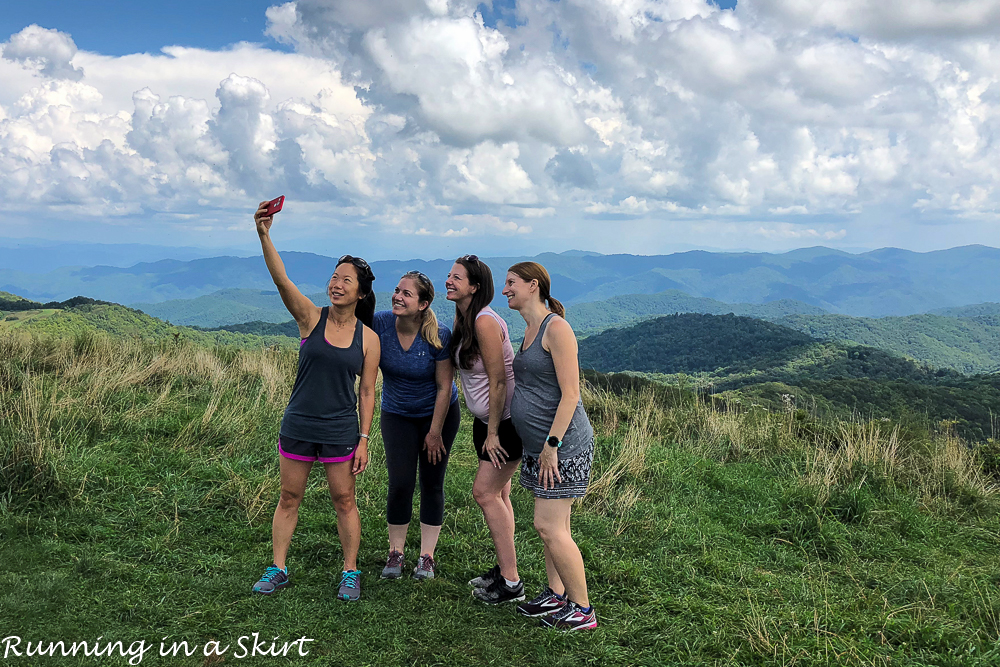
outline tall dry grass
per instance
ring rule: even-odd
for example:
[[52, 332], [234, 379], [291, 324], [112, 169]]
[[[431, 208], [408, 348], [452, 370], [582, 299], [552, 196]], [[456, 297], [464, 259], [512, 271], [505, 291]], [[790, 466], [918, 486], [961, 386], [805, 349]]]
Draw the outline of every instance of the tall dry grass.
[[[202, 405], [177, 432], [173, 445], [188, 448], [210, 443], [224, 445], [213, 451], [214, 458], [232, 455], [247, 445], [262, 422], [276, 419], [284, 407], [295, 372], [296, 356], [291, 350], [207, 348], [185, 343], [167, 344], [98, 335], [83, 335], [61, 339], [15, 332], [0, 333], [0, 354], [5, 359], [0, 369], [0, 488], [7, 489], [6, 503], [16, 495], [31, 499], [58, 496], [64, 487], [67, 449], [88, 447], [113, 432], [134, 434], [138, 438], [150, 424], [173, 420], [192, 412], [192, 406]], [[250, 515], [258, 513], [259, 482], [233, 481], [233, 488]]]

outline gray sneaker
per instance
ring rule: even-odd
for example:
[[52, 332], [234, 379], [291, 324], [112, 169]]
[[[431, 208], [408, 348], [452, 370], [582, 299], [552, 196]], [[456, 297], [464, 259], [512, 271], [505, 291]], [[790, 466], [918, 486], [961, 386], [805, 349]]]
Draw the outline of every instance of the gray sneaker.
[[266, 595], [271, 594], [282, 588], [287, 587], [290, 583], [287, 568], [282, 569], [273, 564], [266, 569], [259, 581], [256, 582], [252, 588], [252, 592]]
[[360, 580], [361, 574], [361, 570], [343, 571], [337, 598], [347, 601], [356, 601], [360, 599], [361, 591], [361, 584]]
[[469, 581], [469, 585], [476, 589], [482, 588], [483, 589], [487, 588], [495, 581], [501, 578], [500, 565], [495, 565], [494, 567], [473, 579]]
[[386, 565], [382, 570], [381, 579], [395, 579], [401, 577], [404, 561], [404, 556], [402, 552], [394, 550], [389, 553]]
[[419, 557], [417, 566], [414, 569], [413, 574], [414, 578], [420, 580], [433, 579], [435, 575], [435, 564], [434, 559], [429, 555], [425, 554]]

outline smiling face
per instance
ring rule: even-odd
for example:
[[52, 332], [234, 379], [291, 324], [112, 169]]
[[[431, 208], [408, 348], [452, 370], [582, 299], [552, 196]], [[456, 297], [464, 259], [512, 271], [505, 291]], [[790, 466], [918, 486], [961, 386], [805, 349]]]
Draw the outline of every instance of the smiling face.
[[337, 306], [346, 306], [356, 303], [359, 299], [359, 293], [358, 270], [352, 263], [344, 263], [337, 266], [328, 284], [328, 296], [332, 305]]
[[457, 262], [452, 267], [449, 273], [445, 284], [447, 300], [456, 302], [468, 299], [471, 300], [472, 296], [477, 292], [479, 287], [470, 283], [466, 267]]
[[429, 302], [425, 301], [420, 301], [417, 281], [411, 278], [403, 277], [399, 282], [394, 291], [392, 298], [392, 313], [398, 317], [412, 317], [418, 315], [429, 306]]
[[514, 310], [519, 310], [530, 303], [531, 298], [537, 300], [537, 281], [533, 280], [529, 282], [524, 281], [519, 275], [513, 272], [508, 272], [506, 278], [505, 284], [502, 294], [508, 298], [508, 307]]

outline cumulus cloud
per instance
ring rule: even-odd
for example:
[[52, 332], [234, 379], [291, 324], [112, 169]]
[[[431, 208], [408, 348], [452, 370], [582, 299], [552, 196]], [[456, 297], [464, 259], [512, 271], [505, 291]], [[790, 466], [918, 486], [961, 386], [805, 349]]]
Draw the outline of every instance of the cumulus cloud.
[[0, 189], [36, 201], [127, 211], [136, 209], [180, 211], [193, 201], [226, 209], [259, 192], [282, 191], [302, 201], [331, 202], [359, 224], [416, 235], [527, 234], [513, 219], [547, 217], [544, 234], [583, 218], [625, 218], [654, 226], [668, 220], [727, 219], [755, 238], [840, 240], [842, 230], [816, 225], [810, 215], [861, 221], [890, 206], [911, 223], [948, 219], [995, 220], [1000, 210], [1000, 164], [995, 157], [1000, 118], [1000, 3], [995, 0], [829, 0], [743, 0], [731, 11], [701, 0], [519, 0], [494, 24], [472, 0], [297, 0], [269, 8], [267, 35], [294, 48], [289, 54], [247, 44], [216, 52], [170, 47], [163, 52], [114, 58], [79, 51], [67, 34], [30, 25], [3, 45], [0, 75], [17, 82], [18, 92], [0, 92], [0, 165], [8, 176]]
[[83, 71], [73, 66], [72, 61], [77, 52], [77, 47], [71, 36], [53, 29], [46, 29], [33, 24], [12, 36], [3, 49], [3, 58], [37, 70], [46, 77], [79, 81], [83, 76]]

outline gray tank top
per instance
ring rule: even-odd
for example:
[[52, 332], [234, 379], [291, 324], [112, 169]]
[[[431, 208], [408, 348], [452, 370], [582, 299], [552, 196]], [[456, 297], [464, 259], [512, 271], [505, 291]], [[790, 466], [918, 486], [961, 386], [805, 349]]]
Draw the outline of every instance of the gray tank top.
[[280, 435], [313, 443], [339, 445], [356, 445], [360, 438], [355, 381], [362, 370], [364, 358], [362, 321], [357, 321], [352, 344], [346, 348], [336, 347], [327, 342], [325, 336], [329, 307], [323, 307], [319, 321], [308, 337], [301, 342], [297, 377], [280, 428]]
[[[523, 443], [525, 453], [535, 457], [540, 455], [554, 419], [562, 396], [551, 354], [544, 349], [541, 342], [546, 329], [554, 314], [549, 314], [542, 323], [531, 345], [525, 351], [523, 344], [515, 356], [512, 364], [515, 379], [514, 394], [510, 409], [515, 428]], [[584, 452], [593, 442], [593, 430], [580, 399], [578, 403], [570, 424], [563, 438], [563, 444], [559, 454], [561, 460]]]

